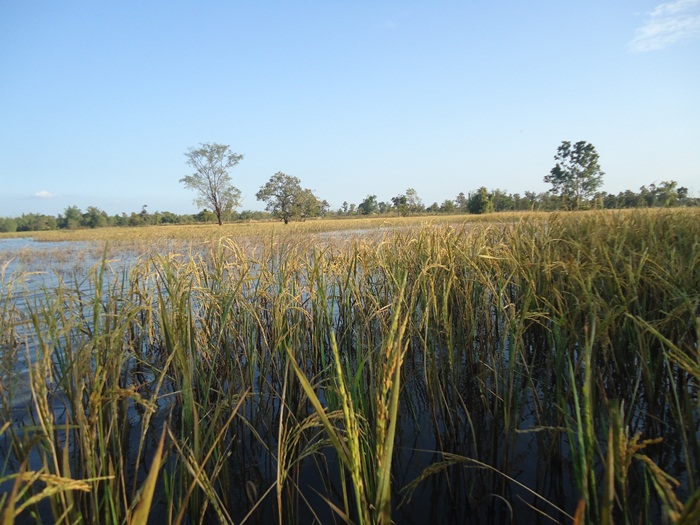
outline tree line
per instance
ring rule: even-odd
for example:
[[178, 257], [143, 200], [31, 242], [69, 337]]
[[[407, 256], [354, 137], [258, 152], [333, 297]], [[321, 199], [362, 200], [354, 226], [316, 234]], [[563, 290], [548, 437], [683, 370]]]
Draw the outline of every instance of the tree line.
[[368, 195], [358, 204], [344, 202], [337, 210], [331, 210], [327, 201], [318, 198], [312, 190], [302, 187], [300, 179], [281, 172], [276, 172], [256, 194], [256, 198], [266, 204], [266, 211], [236, 210], [240, 205], [240, 191], [232, 185], [230, 172], [244, 157], [230, 151], [229, 146], [217, 144], [201, 144], [199, 148], [190, 148], [186, 154], [187, 163], [195, 172], [179, 180], [185, 187], [196, 192], [194, 203], [203, 209], [198, 213], [181, 215], [166, 211], [149, 213], [145, 204], [139, 212], [111, 215], [91, 205], [84, 213], [76, 206], [70, 206], [57, 216], [30, 213], [14, 218], [0, 218], [0, 232], [30, 231], [170, 224], [183, 224], [277, 219], [285, 222], [317, 217], [344, 217], [377, 215], [446, 214], [478, 214], [509, 211], [542, 211], [655, 207], [699, 206], [700, 199], [689, 196], [688, 189], [671, 180], [642, 186], [638, 192], [627, 190], [615, 194], [599, 191], [604, 173], [600, 169], [599, 158], [594, 146], [582, 140], [573, 144], [565, 140], [557, 150], [555, 167], [543, 179], [553, 187], [547, 192], [508, 193], [499, 189], [490, 190], [483, 186], [466, 194], [461, 192], [453, 198], [425, 206], [413, 187], [381, 202], [376, 195]]

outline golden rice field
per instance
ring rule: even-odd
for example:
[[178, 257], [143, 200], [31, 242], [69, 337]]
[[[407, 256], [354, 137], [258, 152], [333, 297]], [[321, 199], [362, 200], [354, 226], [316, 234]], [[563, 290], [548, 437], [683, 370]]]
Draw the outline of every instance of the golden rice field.
[[[694, 524], [700, 522], [700, 348], [700, 212], [691, 209], [312, 221], [283, 225], [278, 223], [184, 226], [32, 233], [35, 240], [66, 241], [64, 250], [0, 252], [0, 480], [0, 523], [194, 524], [199, 523], [659, 523]], [[37, 282], [38, 271], [52, 278]]]

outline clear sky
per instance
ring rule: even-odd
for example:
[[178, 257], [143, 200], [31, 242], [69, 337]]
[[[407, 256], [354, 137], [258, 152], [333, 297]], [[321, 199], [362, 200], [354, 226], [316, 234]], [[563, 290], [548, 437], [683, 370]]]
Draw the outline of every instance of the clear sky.
[[194, 213], [193, 196], [178, 180], [190, 172], [183, 153], [203, 142], [221, 142], [245, 157], [232, 173], [234, 185], [243, 192], [243, 209], [264, 209], [254, 193], [278, 170], [294, 176], [337, 209], [345, 201], [358, 204], [370, 193], [385, 201], [412, 186], [427, 206], [485, 186], [516, 192], [549, 190], [544, 181], [561, 140], [588, 141], [596, 147], [605, 176], [603, 190], [613, 193], [671, 179], [700, 194], [700, 0], [615, 0], [309, 1], [63, 1], [0, 0], [0, 216], [12, 217], [31, 212], [57, 215], [70, 205], [95, 206], [111, 214], [141, 210]]

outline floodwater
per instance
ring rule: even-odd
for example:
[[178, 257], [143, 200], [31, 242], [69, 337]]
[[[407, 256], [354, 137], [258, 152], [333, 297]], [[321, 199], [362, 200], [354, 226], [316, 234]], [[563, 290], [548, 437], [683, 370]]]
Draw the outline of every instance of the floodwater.
[[[105, 248], [98, 243], [81, 241], [37, 241], [32, 238], [18, 238], [0, 239], [0, 280], [2, 287], [0, 294], [0, 305], [7, 305], [6, 297], [11, 297], [9, 303], [18, 310], [25, 311], [41, 302], [42, 297], [61, 283], [80, 288], [86, 285], [85, 281], [90, 269], [102, 261], [105, 254]], [[26, 345], [28, 354], [13, 355], [14, 365], [13, 373], [17, 388], [13, 393], [13, 413], [25, 411], [30, 399], [27, 368], [35, 357], [34, 350], [30, 345]], [[118, 271], [125, 267], [125, 262], [118, 260], [107, 261], [110, 267]], [[0, 345], [0, 360], [4, 360], [7, 356], [3, 355], [4, 349]], [[18, 328], [19, 336], [23, 335], [21, 324]]]
[[[410, 501], [396, 509], [393, 518], [396, 523], [487, 523], [549, 522], [533, 509], [544, 508], [559, 520], [566, 521], [565, 517], [541, 502], [532, 490], [572, 513], [576, 503], [576, 487], [571, 475], [571, 457], [566, 438], [552, 444], [547, 441], [536, 427], [536, 389], [528, 392], [516, 433], [504, 441], [505, 429], [498, 415], [474, 406], [454, 406], [449, 414], [438, 414], [429, 398], [431, 394], [420, 353], [406, 367], [397, 434], [393, 485], [398, 489], [408, 486], [427, 468], [440, 463], [444, 458], [437, 450], [448, 450], [463, 457], [481, 457], [494, 466], [492, 471], [470, 462], [445, 466], [444, 474], [431, 476], [418, 486]], [[98, 243], [82, 242], [37, 242], [30, 238], [0, 239], [0, 269], [4, 295], [10, 293], [17, 308], [28, 307], [62, 281], [77, 287], [85, 281], [90, 269], [105, 259], [106, 249]], [[31, 409], [27, 368], [33, 357], [30, 348], [28, 356], [17, 356], [14, 373], [19, 387], [13, 398], [13, 421], [22, 425]], [[310, 487], [305, 497], [314, 502], [315, 513], [326, 523], [334, 518], [322, 495], [327, 488], [313, 464], [300, 474], [300, 486]], [[134, 259], [132, 254], [108, 261], [112, 271], [124, 271]], [[544, 448], [560, 447], [556, 454], [548, 451], [559, 463], [546, 464], [542, 459]], [[453, 393], [456, 399], [469, 399], [470, 384], [464, 383]], [[253, 451], [254, 463], [272, 465], [269, 457]], [[274, 519], [274, 511], [261, 510], [260, 523]], [[329, 450], [323, 453], [331, 468], [336, 468], [334, 453]], [[518, 483], [509, 483], [497, 470], [507, 471]], [[302, 506], [300, 520], [311, 519]], [[241, 444], [252, 440], [244, 438], [245, 428], [241, 427]], [[397, 504], [403, 494], [397, 492], [393, 499]], [[275, 472], [262, 472], [261, 477], [272, 476]], [[0, 439], [0, 456], [5, 449]]]

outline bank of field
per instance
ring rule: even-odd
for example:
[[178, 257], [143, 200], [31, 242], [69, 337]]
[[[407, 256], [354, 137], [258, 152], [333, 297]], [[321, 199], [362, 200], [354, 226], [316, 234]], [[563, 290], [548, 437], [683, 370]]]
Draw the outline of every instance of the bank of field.
[[[25, 275], [6, 276], [1, 301], [0, 513], [4, 523], [402, 523], [452, 522], [467, 523], [697, 523], [700, 519], [700, 466], [698, 382], [700, 378], [700, 214], [690, 209], [465, 218], [355, 221], [312, 221], [296, 224], [258, 224], [70, 232], [74, 241], [98, 237], [105, 261], [71, 279], [62, 273], [57, 285], [29, 291]], [[31, 398], [20, 396], [24, 384], [30, 385]]]

